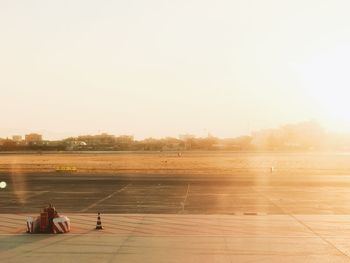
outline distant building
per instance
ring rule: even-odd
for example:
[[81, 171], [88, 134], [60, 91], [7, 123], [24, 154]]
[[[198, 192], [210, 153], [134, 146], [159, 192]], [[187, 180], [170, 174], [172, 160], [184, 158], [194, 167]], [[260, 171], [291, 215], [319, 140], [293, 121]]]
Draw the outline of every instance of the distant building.
[[126, 144], [130, 144], [134, 142], [134, 136], [126, 135], [122, 135], [115, 138], [115, 140], [116, 142]]
[[192, 149], [192, 145], [195, 139], [195, 136], [191, 134], [182, 134], [180, 135], [179, 136], [179, 140], [183, 141], [184, 145], [184, 149], [186, 150], [190, 150]]
[[325, 134], [322, 128], [317, 123], [313, 122], [304, 122], [301, 123], [286, 125], [276, 129], [264, 130], [252, 133], [252, 144], [256, 149], [261, 150], [304, 150], [319, 149], [322, 145], [323, 141], [325, 138]]
[[13, 135], [12, 138], [13, 141], [17, 142], [21, 142], [22, 140], [22, 136], [20, 135]]
[[180, 134], [179, 137], [180, 140], [184, 141], [188, 140], [196, 138], [195, 137], [195, 135], [189, 134]]
[[27, 144], [37, 144], [42, 142], [42, 135], [40, 134], [33, 133], [25, 135], [25, 140]]

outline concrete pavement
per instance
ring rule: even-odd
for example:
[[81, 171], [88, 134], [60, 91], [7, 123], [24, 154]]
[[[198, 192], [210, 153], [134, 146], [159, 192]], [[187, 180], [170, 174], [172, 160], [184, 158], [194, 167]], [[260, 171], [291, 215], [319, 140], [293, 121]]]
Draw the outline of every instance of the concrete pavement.
[[350, 262], [350, 216], [334, 215], [180, 215], [126, 214], [122, 215], [112, 214], [102, 215], [102, 221], [105, 231], [95, 231], [96, 214], [68, 214], [72, 224], [72, 230], [71, 234], [51, 235], [25, 234], [25, 215], [1, 214], [0, 243], [0, 256], [1, 262], [48, 262], [54, 263], [63, 262], [309, 262]]

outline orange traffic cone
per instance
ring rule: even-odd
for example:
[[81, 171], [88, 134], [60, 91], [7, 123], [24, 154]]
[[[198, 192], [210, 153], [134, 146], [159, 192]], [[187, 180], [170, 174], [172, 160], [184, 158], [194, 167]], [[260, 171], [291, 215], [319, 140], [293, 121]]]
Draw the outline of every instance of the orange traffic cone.
[[103, 229], [100, 215], [100, 212], [98, 212], [98, 214], [96, 226], [96, 230], [102, 230]]

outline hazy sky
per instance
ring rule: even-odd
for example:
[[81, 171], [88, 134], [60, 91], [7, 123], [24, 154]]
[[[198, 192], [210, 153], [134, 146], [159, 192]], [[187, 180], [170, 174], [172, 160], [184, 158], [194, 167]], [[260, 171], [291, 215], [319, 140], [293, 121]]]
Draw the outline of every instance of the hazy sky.
[[209, 133], [223, 138], [248, 133], [254, 130], [307, 120], [317, 120], [328, 129], [339, 131], [350, 131], [350, 73], [350, 1], [346, 0], [241, 0], [206, 0], [90, 1], [86, 0], [52, 1], [30, 1], [0, 0], [0, 132], [23, 131], [49, 131], [58, 133], [52, 137], [69, 134], [107, 132], [115, 134], [134, 134], [136, 138], [192, 133], [202, 136]]

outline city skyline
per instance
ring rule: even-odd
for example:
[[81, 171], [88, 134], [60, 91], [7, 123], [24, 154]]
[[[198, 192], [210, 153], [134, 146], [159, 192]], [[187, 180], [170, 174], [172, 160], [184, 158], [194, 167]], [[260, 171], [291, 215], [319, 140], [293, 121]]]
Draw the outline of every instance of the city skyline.
[[276, 129], [261, 130], [245, 136], [226, 138], [219, 138], [209, 134], [205, 137], [199, 137], [189, 134], [183, 134], [176, 137], [154, 138], [148, 138], [141, 140], [129, 135], [116, 135], [105, 133], [97, 134], [82, 135], [74, 137], [68, 137], [61, 140], [49, 140], [45, 138], [40, 134], [34, 133], [26, 134], [24, 137], [20, 135], [14, 135], [8, 139], [0, 139], [0, 150], [9, 151], [41, 150], [46, 151], [164, 151], [201, 150], [222, 150], [245, 151], [261, 151], [259, 150], [274, 151], [278, 150], [287, 151], [323, 151], [327, 150], [342, 151], [348, 151], [350, 148], [350, 135], [347, 136], [336, 134], [327, 133], [317, 122], [305, 122], [301, 123], [293, 124], [283, 126]]
[[135, 135], [135, 133], [116, 133], [105, 131], [98, 130], [98, 131], [90, 133], [83, 133], [75, 132], [77, 133], [69, 132], [58, 132], [43, 130], [17, 129], [0, 129], [0, 139], [13, 139], [13, 136], [20, 136], [23, 140], [26, 135], [34, 134], [38, 134], [42, 136], [46, 140], [62, 140], [70, 137], [87, 136], [91, 136], [104, 134], [118, 136], [124, 136], [122, 135], [133, 136], [137, 140], [143, 140], [149, 138], [161, 139], [169, 137], [170, 138], [179, 138], [182, 136], [187, 135], [199, 138], [212, 137], [210, 136], [224, 139], [225, 138], [235, 138], [243, 136], [252, 136], [254, 133], [279, 129], [286, 126], [293, 125], [300, 125], [304, 123], [313, 123], [320, 126], [326, 133], [342, 134], [346, 134], [350, 135], [350, 133], [333, 132], [326, 129], [316, 121], [312, 120], [303, 122], [289, 123], [274, 127], [269, 127], [261, 129], [253, 130], [248, 133], [242, 134], [233, 134], [225, 137], [214, 134], [206, 130], [202, 134], [197, 134], [188, 132], [184, 132], [179, 134], [167, 134], [163, 136], [153, 136], [143, 137]]

